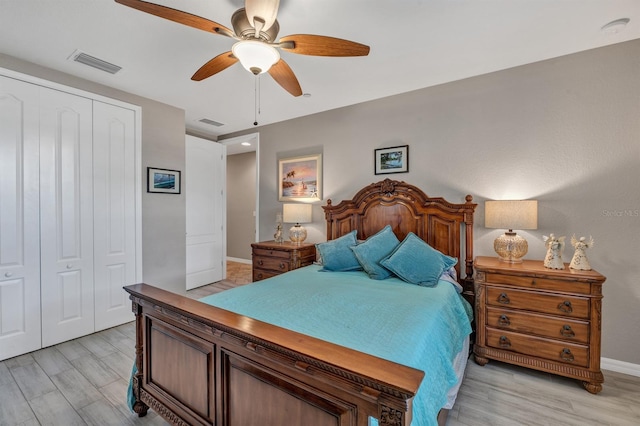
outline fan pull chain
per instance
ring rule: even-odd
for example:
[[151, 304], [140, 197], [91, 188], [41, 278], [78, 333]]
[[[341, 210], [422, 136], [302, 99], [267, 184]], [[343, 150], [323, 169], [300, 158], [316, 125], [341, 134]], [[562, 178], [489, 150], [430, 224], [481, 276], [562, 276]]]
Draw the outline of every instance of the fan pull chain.
[[254, 94], [255, 98], [254, 120], [254, 126], [258, 125], [257, 117], [260, 113], [260, 74], [258, 74], [257, 76], [256, 74]]

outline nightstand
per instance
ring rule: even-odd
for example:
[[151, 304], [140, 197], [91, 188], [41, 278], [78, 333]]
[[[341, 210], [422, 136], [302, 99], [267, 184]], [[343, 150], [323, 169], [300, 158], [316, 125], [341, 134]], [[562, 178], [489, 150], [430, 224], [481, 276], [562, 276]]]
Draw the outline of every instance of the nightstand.
[[587, 391], [594, 394], [601, 391], [604, 378], [600, 368], [601, 343], [602, 303], [602, 285], [606, 278], [595, 271], [579, 271], [571, 269], [565, 264], [565, 270], [554, 270], [545, 268], [542, 261], [525, 260], [519, 264], [510, 264], [491, 257], [479, 257], [474, 261], [476, 300], [475, 312], [477, 328], [474, 355], [477, 364], [484, 365], [492, 359], [580, 380]]
[[251, 244], [252, 248], [253, 282], [281, 274], [288, 271], [312, 264], [316, 259], [316, 253], [315, 244], [309, 243], [295, 244], [289, 241], [278, 243], [274, 241], [265, 241]]

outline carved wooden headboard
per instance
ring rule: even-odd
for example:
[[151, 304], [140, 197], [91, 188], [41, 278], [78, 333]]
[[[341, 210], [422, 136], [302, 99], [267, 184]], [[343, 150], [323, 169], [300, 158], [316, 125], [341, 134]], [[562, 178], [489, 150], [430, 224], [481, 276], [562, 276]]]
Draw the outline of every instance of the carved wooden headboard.
[[[413, 232], [433, 247], [445, 254], [458, 258], [457, 270], [460, 282], [464, 289], [463, 293], [469, 302], [474, 302], [473, 275], [473, 218], [476, 205], [472, 201], [472, 196], [467, 194], [465, 204], [453, 204], [441, 198], [431, 198], [418, 188], [405, 182], [387, 179], [371, 184], [362, 189], [350, 200], [345, 200], [334, 206], [330, 199], [324, 207], [327, 226], [327, 240], [335, 239], [357, 229], [357, 238], [363, 240], [376, 233], [389, 223], [398, 239], [402, 241], [409, 232]], [[466, 277], [462, 277], [461, 270], [463, 264]]]

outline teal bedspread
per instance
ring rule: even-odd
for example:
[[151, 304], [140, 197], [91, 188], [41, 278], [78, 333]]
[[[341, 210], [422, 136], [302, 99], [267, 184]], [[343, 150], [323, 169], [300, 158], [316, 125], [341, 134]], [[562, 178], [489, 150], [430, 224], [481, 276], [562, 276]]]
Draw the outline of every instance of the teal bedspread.
[[201, 301], [221, 308], [405, 365], [425, 371], [425, 377], [414, 400], [412, 425], [435, 425], [438, 411], [446, 402], [447, 390], [458, 382], [451, 362], [470, 333], [471, 307], [457, 292], [453, 284], [443, 281], [431, 288], [408, 284], [395, 277], [380, 281], [370, 279], [363, 271], [341, 272], [320, 272], [318, 265], [311, 265], [279, 276], [205, 297]]

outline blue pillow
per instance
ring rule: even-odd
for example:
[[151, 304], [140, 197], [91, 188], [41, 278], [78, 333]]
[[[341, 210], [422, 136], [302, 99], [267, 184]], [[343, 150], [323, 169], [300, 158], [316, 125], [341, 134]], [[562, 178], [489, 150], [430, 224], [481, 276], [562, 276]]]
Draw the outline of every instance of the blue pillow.
[[388, 225], [380, 231], [366, 240], [366, 241], [351, 248], [359, 263], [371, 279], [382, 280], [387, 278], [392, 275], [390, 271], [381, 266], [379, 262], [393, 252], [400, 242], [393, 232], [391, 227]]
[[357, 245], [356, 237], [357, 231], [355, 230], [334, 240], [316, 244], [316, 247], [320, 255], [323, 267], [320, 271], [341, 271], [362, 270], [361, 266], [353, 253], [349, 247]]
[[409, 233], [407, 236], [389, 256], [380, 262], [384, 267], [388, 269], [404, 281], [423, 286], [433, 286], [437, 284], [440, 277], [443, 273], [458, 262], [458, 259], [448, 256], [433, 248], [413, 233]]

